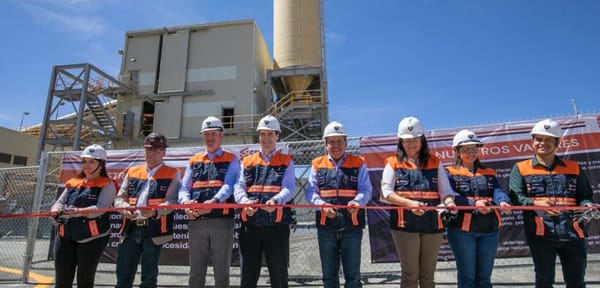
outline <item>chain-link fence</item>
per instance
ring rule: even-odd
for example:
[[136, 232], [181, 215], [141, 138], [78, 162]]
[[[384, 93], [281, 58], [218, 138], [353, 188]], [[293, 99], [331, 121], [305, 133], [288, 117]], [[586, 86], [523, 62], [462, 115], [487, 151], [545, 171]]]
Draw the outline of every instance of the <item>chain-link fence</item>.
[[[48, 154], [47, 166], [0, 169], [0, 200], [1, 214], [11, 214], [30, 213], [35, 206], [34, 199], [40, 199], [40, 211], [48, 211], [62, 188], [60, 181], [61, 165], [64, 153], [53, 152]], [[54, 265], [49, 252], [51, 247], [53, 234], [52, 227], [46, 218], [42, 217], [39, 221], [29, 257], [29, 261], [26, 249], [30, 220], [25, 218], [3, 219], [0, 223], [0, 252], [0, 267], [23, 268], [26, 260], [30, 262], [31, 273], [52, 276]], [[313, 209], [296, 209], [297, 225], [290, 238], [290, 256], [289, 281], [291, 287], [321, 286], [321, 269]], [[400, 267], [399, 263], [371, 263], [369, 236], [365, 228], [363, 236], [361, 270], [364, 286], [380, 287], [386, 284], [399, 286]], [[293, 201], [298, 204], [304, 203], [304, 192], [310, 171], [311, 160], [325, 152], [323, 141], [288, 142], [289, 153], [293, 154], [296, 170], [296, 192]], [[498, 284], [531, 286], [534, 273], [530, 258], [497, 259], [492, 280]], [[187, 286], [189, 267], [161, 265], [160, 269], [159, 286]], [[438, 263], [436, 281], [442, 286], [455, 287], [456, 283], [455, 263], [443, 261]], [[96, 279], [96, 286], [113, 286], [116, 282], [115, 264], [110, 263], [100, 263]], [[600, 257], [591, 254], [588, 263], [588, 280], [600, 283]], [[347, 152], [358, 155], [360, 138], [349, 138]], [[239, 285], [240, 267], [231, 267], [231, 285]], [[259, 284], [268, 288], [268, 271], [263, 267]], [[0, 281], [15, 280], [21, 279], [21, 275], [3, 273]], [[44, 189], [36, 189], [36, 180], [41, 179], [38, 174], [45, 174]], [[209, 286], [212, 282], [212, 271], [210, 268], [207, 278]], [[42, 193], [41, 198], [34, 197], [35, 190]], [[560, 266], [557, 265], [557, 276], [560, 283]], [[135, 283], [140, 283], [138, 274]]]

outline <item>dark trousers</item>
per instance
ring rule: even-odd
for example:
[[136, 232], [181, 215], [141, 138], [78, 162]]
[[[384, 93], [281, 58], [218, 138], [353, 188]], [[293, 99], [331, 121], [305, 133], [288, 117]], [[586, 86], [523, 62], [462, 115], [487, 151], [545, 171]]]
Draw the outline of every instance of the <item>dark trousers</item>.
[[72, 286], [76, 271], [77, 273], [77, 287], [93, 287], [95, 275], [99, 260], [110, 238], [106, 236], [83, 243], [79, 243], [59, 236], [57, 240], [55, 254], [55, 267], [56, 287], [60, 288]]
[[274, 288], [288, 288], [288, 278], [289, 242], [290, 230], [288, 225], [264, 226], [257, 227], [244, 225], [241, 229], [239, 242], [241, 255], [241, 271], [242, 269], [241, 284], [241, 288], [255, 288], [259, 279], [263, 252], [265, 253], [267, 266], [269, 270], [270, 286]]
[[132, 224], [128, 229], [128, 233], [119, 247], [116, 270], [117, 270], [117, 288], [132, 287], [140, 258], [141, 256], [141, 282], [140, 287], [157, 287], [158, 267], [161, 249], [162, 245], [155, 245], [152, 240], [148, 232], [147, 226], [136, 226]]
[[586, 244], [584, 239], [575, 239], [567, 241], [557, 241], [531, 235], [526, 233], [526, 239], [532, 255], [535, 271], [535, 287], [540, 288], [553, 287], [555, 279], [555, 265], [556, 257], [558, 254], [562, 267], [563, 277], [568, 288], [576, 288], [585, 287], [585, 283], [584, 279], [587, 259]]

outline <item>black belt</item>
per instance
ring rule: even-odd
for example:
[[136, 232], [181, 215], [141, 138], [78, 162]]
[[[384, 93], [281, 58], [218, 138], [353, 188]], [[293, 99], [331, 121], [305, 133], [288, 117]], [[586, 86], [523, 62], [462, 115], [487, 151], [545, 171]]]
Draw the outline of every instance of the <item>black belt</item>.
[[146, 219], [133, 219], [132, 222], [137, 226], [147, 226], [148, 224], [148, 220]]

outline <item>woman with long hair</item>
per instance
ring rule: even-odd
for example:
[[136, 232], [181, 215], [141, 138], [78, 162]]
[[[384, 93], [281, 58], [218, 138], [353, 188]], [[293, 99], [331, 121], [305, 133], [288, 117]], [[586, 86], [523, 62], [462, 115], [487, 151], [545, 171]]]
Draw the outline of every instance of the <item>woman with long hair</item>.
[[58, 225], [58, 236], [55, 248], [55, 277], [56, 287], [71, 287], [77, 273], [77, 287], [93, 287], [96, 270], [101, 255], [109, 240], [110, 226], [108, 214], [101, 212], [93, 212], [93, 210], [111, 207], [116, 193], [116, 189], [113, 181], [108, 177], [105, 164], [107, 159], [105, 149], [99, 145], [95, 144], [85, 148], [81, 155], [82, 168], [79, 174], [66, 182], [64, 191], [51, 208], [51, 212], [56, 212], [56, 216], [50, 218], [52, 222]]

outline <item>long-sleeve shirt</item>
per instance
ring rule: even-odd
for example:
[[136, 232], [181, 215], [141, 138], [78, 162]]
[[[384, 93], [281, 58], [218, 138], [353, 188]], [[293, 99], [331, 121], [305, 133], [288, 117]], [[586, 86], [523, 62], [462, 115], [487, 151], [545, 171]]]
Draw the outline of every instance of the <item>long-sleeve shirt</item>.
[[[366, 206], [371, 198], [372, 192], [372, 187], [365, 163], [363, 163], [359, 169], [358, 176], [358, 186], [357, 193], [353, 200], [360, 204], [362, 206]], [[317, 178], [317, 171], [315, 171], [313, 166], [310, 173], [305, 194], [305, 198], [307, 202], [316, 205], [322, 205], [327, 203], [319, 195], [320, 191]], [[333, 163], [337, 171], [344, 162], [346, 158], [346, 154], [344, 154], [340, 161], [336, 161], [328, 154], [328, 160]]]
[[[236, 155], [228, 166], [223, 185], [215, 195], [213, 198], [217, 199], [219, 203], [224, 201], [230, 197], [240, 174], [240, 162], [238, 157]], [[191, 200], [191, 190], [193, 183], [193, 179], [192, 170], [188, 162], [178, 195], [178, 200], [180, 204]], [[222, 156], [223, 150], [219, 147], [215, 152], [211, 153], [207, 152], [206, 155], [212, 161], [216, 157]]]
[[[116, 189], [114, 184], [111, 180], [111, 182], [104, 186], [101, 191], [98, 197], [97, 205], [92, 205], [84, 208], [80, 208], [80, 210], [88, 210], [103, 209], [111, 207], [116, 193]], [[64, 210], [69, 207], [65, 207], [68, 196], [68, 188], [64, 190], [56, 201], [51, 207], [51, 211], [55, 212]], [[91, 213], [83, 215], [82, 216], [90, 218], [95, 218], [105, 213], [103, 212], [99, 213]], [[73, 216], [78, 216], [76, 215], [70, 215]]]
[[[524, 191], [524, 180], [516, 164], [515, 164], [512, 169], [509, 182], [509, 186], [510, 196], [513, 201], [523, 206], [533, 206], [533, 200], [526, 195], [526, 191]], [[582, 206], [592, 202], [591, 200], [593, 196], [593, 191], [583, 170], [580, 170], [579, 174], [577, 177], [576, 198], [578, 205]], [[558, 157], [556, 155], [553, 162], [549, 167], [539, 162], [535, 156], [532, 158], [532, 165], [535, 166], [539, 165], [544, 167], [548, 172], [555, 170], [556, 166], [559, 165], [565, 166], [564, 162]]]
[[[288, 202], [292, 199], [295, 187], [295, 167], [292, 159], [289, 164], [285, 171], [282, 181], [282, 187], [281, 191], [271, 198], [278, 204], [284, 204]], [[234, 196], [236, 202], [242, 204], [252, 202], [248, 198], [246, 182], [244, 175], [243, 175], [245, 167], [241, 167], [240, 172], [240, 176], [234, 188]], [[261, 148], [260, 155], [261, 157], [266, 164], [277, 153], [281, 153], [277, 150], [275, 150], [268, 155], [264, 154]]]

